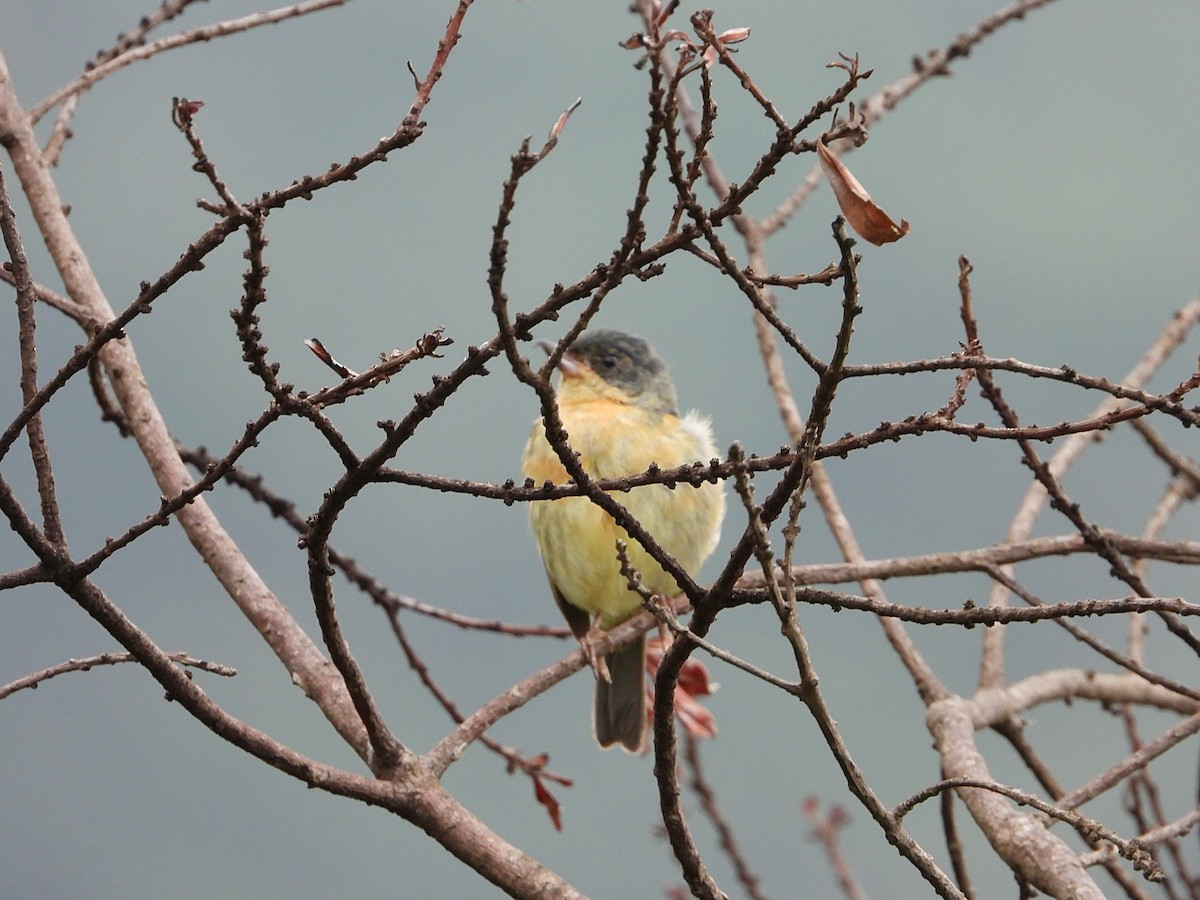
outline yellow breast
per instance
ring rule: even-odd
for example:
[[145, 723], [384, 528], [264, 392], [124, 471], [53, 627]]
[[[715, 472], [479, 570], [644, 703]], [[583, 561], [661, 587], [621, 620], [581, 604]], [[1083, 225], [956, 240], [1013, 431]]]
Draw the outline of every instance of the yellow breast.
[[[566, 601], [600, 619], [601, 628], [611, 628], [640, 610], [640, 598], [629, 590], [620, 572], [615, 546], [617, 538], [628, 542], [630, 558], [650, 590], [668, 595], [678, 594], [678, 586], [610, 516], [583, 496], [530, 503], [530, 520], [549, 578]], [[715, 457], [709, 422], [691, 413], [683, 419], [671, 414], [657, 414], [633, 405], [601, 397], [559, 406], [570, 443], [588, 474], [595, 478], [619, 477], [644, 471], [654, 462], [665, 469]], [[725, 507], [722, 485], [705, 483], [699, 487], [648, 485], [612, 494], [689, 573], [695, 573], [716, 544]], [[538, 483], [567, 483], [569, 477], [545, 438], [543, 422], [536, 421], [524, 455], [523, 474]]]

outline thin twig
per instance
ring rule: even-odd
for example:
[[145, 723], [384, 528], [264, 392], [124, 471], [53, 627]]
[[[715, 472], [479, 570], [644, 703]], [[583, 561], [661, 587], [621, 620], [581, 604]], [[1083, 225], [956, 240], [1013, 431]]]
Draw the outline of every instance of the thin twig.
[[1065, 809], [1074, 809], [1103, 793], [1133, 773], [1143, 770], [1148, 763], [1189, 737], [1200, 732], [1200, 711], [1166, 730], [1123, 760], [1075, 790], [1058, 799], [1058, 804]]
[[922, 802], [947, 790], [967, 788], [990, 791], [1007, 797], [1025, 806], [1033, 807], [1047, 816], [1070, 824], [1077, 829], [1088, 833], [1111, 844], [1121, 856], [1132, 861], [1137, 869], [1144, 872], [1149, 881], [1162, 881], [1163, 873], [1152, 856], [1136, 842], [1126, 840], [1094, 820], [1088, 819], [1063, 806], [1049, 803], [1030, 793], [999, 783], [966, 777], [951, 777], [926, 788], [905, 800], [894, 809], [893, 814], [900, 819]]
[[106, 76], [136, 62], [148, 59], [160, 53], [194, 43], [207, 42], [220, 37], [279, 22], [332, 7], [344, 5], [348, 0], [309, 0], [304, 2], [213, 24], [183, 32], [146, 44], [132, 47], [91, 67], [73, 81], [53, 93], [30, 110], [31, 124], [35, 124], [52, 108], [70, 97], [86, 90]]
[[[1200, 296], [1196, 296], [1174, 314], [1171, 320], [1131, 370], [1118, 382], [1123, 386], [1136, 389], [1145, 384], [1159, 370], [1171, 353], [1181, 345], [1200, 319]], [[1035, 480], [1022, 500], [1005, 535], [1005, 540], [1016, 543], [1028, 537], [1048, 496], [1044, 486]], [[996, 686], [1003, 679], [1003, 629], [995, 629], [984, 636], [979, 683], [981, 687]], [[1051, 475], [1061, 478], [1079, 458], [1083, 452], [1099, 438], [1099, 432], [1081, 432], [1067, 439], [1047, 463]], [[1092, 419], [1127, 406], [1125, 401], [1112, 397], [1102, 401], [1091, 413]], [[988, 605], [1002, 605], [1007, 602], [1008, 590], [997, 582], [989, 596]], [[964, 258], [961, 267], [966, 275], [960, 283], [969, 300], [969, 282], [964, 279], [969, 273], [969, 263]]]
[[803, 810], [813, 827], [812, 835], [824, 848], [826, 858], [834, 875], [842, 896], [849, 900], [862, 900], [863, 894], [858, 884], [849, 861], [841, 847], [840, 833], [850, 822], [850, 817], [843, 807], [836, 804], [830, 807], [827, 813], [822, 814], [817, 797], [807, 797], [802, 805]]
[[689, 785], [699, 800], [702, 810], [717, 833], [719, 845], [732, 866], [736, 877], [748, 897], [754, 900], [762, 900], [765, 896], [760, 889], [758, 876], [750, 867], [734, 831], [721, 809], [712, 785], [705, 775], [700, 754], [700, 740], [689, 734], [685, 740], [684, 760], [690, 774]]
[[[85, 672], [97, 667], [139, 662], [136, 656], [128, 652], [116, 652], [100, 654], [80, 659], [70, 659], [64, 662], [30, 674], [0, 687], [0, 701], [23, 689], [35, 689], [42, 683], [60, 675], [72, 672]], [[196, 658], [184, 652], [165, 653], [167, 658], [181, 665], [198, 669], [225, 677], [234, 677], [238, 672], [232, 667]]]
[[[37, 395], [38, 367], [36, 336], [36, 302], [27, 259], [3, 175], [0, 170], [0, 233], [9, 252], [13, 282], [16, 289], [20, 370], [19, 380], [23, 405], [30, 405]], [[42, 516], [42, 530], [47, 540], [65, 554], [66, 545], [48, 444], [40, 414], [30, 416], [25, 428], [36, 479]]]

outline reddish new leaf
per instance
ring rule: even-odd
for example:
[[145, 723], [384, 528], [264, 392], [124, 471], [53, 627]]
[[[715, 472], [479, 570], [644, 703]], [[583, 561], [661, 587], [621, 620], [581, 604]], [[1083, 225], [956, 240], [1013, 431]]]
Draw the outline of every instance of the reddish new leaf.
[[688, 735], [693, 737], [714, 738], [718, 732], [713, 713], [696, 700], [694, 696], [686, 692], [681, 686], [677, 685], [675, 692], [675, 710], [677, 719]]
[[[717, 730], [714, 714], [700, 703], [697, 698], [712, 694], [718, 686], [710, 679], [706, 667], [698, 660], [690, 657], [684, 664], [674, 691], [675, 714], [682, 727], [690, 736], [711, 738], [716, 736]], [[656, 675], [663, 651], [662, 642], [655, 637], [647, 641], [647, 668], [652, 675]], [[648, 702], [653, 705], [653, 697], [648, 690]]]
[[561, 808], [558, 802], [551, 792], [546, 788], [541, 777], [534, 777], [535, 798], [547, 811], [556, 830], [562, 831]]

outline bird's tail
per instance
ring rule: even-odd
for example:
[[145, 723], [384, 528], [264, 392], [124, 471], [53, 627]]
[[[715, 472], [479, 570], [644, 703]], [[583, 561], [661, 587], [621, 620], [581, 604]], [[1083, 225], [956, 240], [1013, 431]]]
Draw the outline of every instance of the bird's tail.
[[618, 742], [629, 752], [638, 753], [642, 751], [646, 727], [645, 673], [645, 634], [638, 639], [606, 656], [610, 680], [597, 679], [596, 684], [593, 721], [595, 737], [601, 746], [607, 748]]

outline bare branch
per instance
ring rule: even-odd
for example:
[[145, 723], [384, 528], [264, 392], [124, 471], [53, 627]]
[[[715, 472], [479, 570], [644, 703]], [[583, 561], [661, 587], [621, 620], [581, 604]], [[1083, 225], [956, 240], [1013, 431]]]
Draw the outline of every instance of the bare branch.
[[[20, 359], [20, 385], [23, 403], [29, 405], [37, 395], [37, 366], [35, 297], [26, 257], [3, 176], [0, 172], [0, 229], [10, 257], [14, 284], [17, 294], [18, 332]], [[43, 523], [42, 528], [47, 541], [55, 546], [60, 552], [65, 551], [65, 539], [48, 447], [40, 414], [34, 413], [25, 426], [28, 438], [31, 458], [35, 470]]]
[[765, 896], [760, 889], [758, 876], [750, 867], [732, 826], [720, 808], [714, 787], [706, 776], [700, 754], [700, 740], [689, 735], [685, 740], [685, 751], [684, 758], [690, 774], [690, 787], [699, 799], [704, 813], [716, 831], [721, 848], [733, 867], [738, 881], [747, 896], [753, 900], [762, 900]]
[[[30, 674], [0, 687], [0, 699], [4, 699], [20, 690], [35, 689], [42, 683], [60, 675], [72, 672], [85, 672], [99, 666], [108, 666], [140, 661], [132, 653], [121, 652], [119, 653], [106, 653], [80, 659], [71, 659], [56, 665]], [[234, 677], [237, 673], [234, 668], [217, 663], [196, 658], [184, 652], [166, 653], [169, 659], [179, 664], [225, 677]]]
[[896, 810], [896, 816], [901, 817], [918, 804], [928, 798], [950, 789], [957, 789], [961, 795], [969, 792], [962, 789], [969, 788], [992, 792], [1014, 799], [1023, 806], [1030, 806], [1044, 813], [1049, 817], [1069, 823], [1078, 830], [1106, 841], [1121, 855], [1134, 862], [1135, 867], [1145, 871], [1146, 878], [1151, 881], [1162, 881], [1163, 874], [1150, 854], [1135, 842], [1126, 841], [1093, 820], [1087, 819], [1059, 806], [1047, 803], [1034, 795], [996, 782], [964, 777], [946, 779], [905, 800]]
[[179, 33], [144, 45], [132, 46], [95, 64], [72, 82], [56, 91], [30, 110], [31, 124], [35, 124], [52, 108], [87, 89], [106, 76], [136, 62], [148, 59], [162, 52], [195, 43], [211, 41], [216, 38], [279, 22], [328, 8], [344, 5], [348, 0], [308, 0], [308, 1], [225, 21]]

